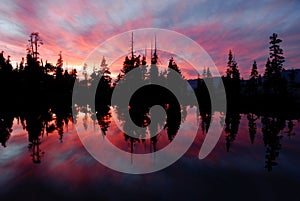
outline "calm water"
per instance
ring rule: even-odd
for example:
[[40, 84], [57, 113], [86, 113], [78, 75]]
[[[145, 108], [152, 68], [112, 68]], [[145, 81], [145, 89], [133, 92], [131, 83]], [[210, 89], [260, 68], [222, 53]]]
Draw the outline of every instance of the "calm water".
[[[0, 146], [0, 194], [1, 200], [17, 200], [21, 199], [32, 200], [81, 200], [85, 199], [98, 200], [211, 200], [215, 199], [248, 200], [299, 200], [298, 190], [300, 185], [300, 152], [299, 121], [295, 119], [282, 119], [245, 114], [230, 114], [227, 119], [217, 111], [211, 120], [221, 127], [225, 123], [222, 135], [213, 151], [203, 160], [198, 159], [199, 150], [206, 135], [206, 127], [209, 122], [209, 117], [198, 117], [199, 127], [194, 143], [182, 158], [167, 168], [157, 172], [144, 175], [133, 175], [120, 173], [103, 166], [92, 157], [83, 146], [72, 121], [62, 126], [63, 130], [55, 130], [41, 136], [39, 146], [28, 146], [28, 134], [16, 117], [13, 121], [11, 136], [6, 143], [6, 147]], [[80, 132], [86, 132], [86, 136], [97, 133], [95, 139], [100, 141], [107, 137], [114, 145], [128, 152], [139, 153], [147, 153], [159, 150], [171, 143], [166, 130], [162, 130], [155, 145], [150, 140], [140, 141], [132, 141], [124, 136], [109, 115], [104, 117], [101, 126], [106, 135], [101, 131], [95, 118], [89, 112], [79, 111], [76, 122]], [[195, 131], [187, 125], [183, 130], [186, 136]], [[191, 109], [186, 116], [186, 122], [195, 117]], [[55, 115], [54, 120], [48, 123], [56, 125]], [[134, 164], [135, 158], [127, 158]]]

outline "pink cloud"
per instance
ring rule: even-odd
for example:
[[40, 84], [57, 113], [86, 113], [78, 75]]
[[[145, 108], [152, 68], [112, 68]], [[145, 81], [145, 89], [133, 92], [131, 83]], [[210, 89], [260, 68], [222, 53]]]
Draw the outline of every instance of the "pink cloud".
[[[211, 55], [221, 74], [225, 72], [228, 50], [232, 49], [235, 54], [242, 76], [246, 78], [253, 61], [257, 60], [261, 73], [268, 55], [268, 36], [277, 31], [283, 39], [283, 45], [286, 58], [285, 68], [299, 68], [300, 61], [297, 55], [297, 47], [299, 47], [299, 30], [295, 25], [300, 16], [295, 13], [294, 4], [284, 4], [280, 1], [276, 4], [262, 4], [254, 8], [247, 4], [237, 4], [233, 6], [229, 2], [223, 5], [215, 5], [209, 2], [198, 2], [194, 1], [187, 4], [183, 1], [166, 4], [162, 3], [158, 4], [147, 2], [124, 3], [123, 1], [105, 1], [97, 2], [76, 0], [71, 4], [67, 1], [37, 1], [29, 4], [22, 1], [11, 2], [7, 4], [1, 15], [5, 29], [1, 29], [0, 48], [4, 50], [6, 55], [11, 55], [12, 63], [19, 62], [26, 54], [26, 46], [29, 34], [34, 31], [38, 31], [45, 43], [40, 49], [40, 54], [45, 62], [46, 58], [49, 62], [56, 63], [58, 53], [62, 50], [64, 60], [68, 65], [80, 66], [94, 48], [109, 38], [122, 32], [145, 27], [157, 27], [175, 30], [186, 35], [196, 41]], [[122, 45], [128, 46], [130, 39]], [[267, 13], [276, 13], [271, 16]]]

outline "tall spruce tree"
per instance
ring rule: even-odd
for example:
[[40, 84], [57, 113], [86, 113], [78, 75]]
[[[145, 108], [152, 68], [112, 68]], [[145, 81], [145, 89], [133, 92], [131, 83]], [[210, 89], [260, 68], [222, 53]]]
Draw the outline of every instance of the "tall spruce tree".
[[250, 78], [247, 87], [248, 85], [248, 95], [256, 96], [257, 94], [258, 83], [259, 75], [257, 68], [257, 64], [255, 60], [254, 60], [251, 70], [250, 74]]
[[272, 70], [272, 75], [274, 79], [278, 79], [281, 77], [281, 73], [283, 68], [283, 63], [285, 62], [283, 54], [283, 50], [281, 49], [279, 44], [283, 41], [277, 37], [279, 36], [275, 33], [274, 32], [272, 36], [270, 36], [270, 45], [269, 49], [270, 51], [270, 55]]
[[238, 80], [240, 79], [240, 75], [237, 63], [234, 58], [231, 50], [229, 50], [227, 66], [226, 75], [227, 78], [229, 78], [233, 79]]
[[250, 80], [256, 80], [257, 79], [259, 75], [258, 76], [257, 64], [255, 60], [254, 60], [251, 71], [250, 76]]
[[212, 74], [208, 66], [207, 70], [206, 75], [207, 78], [211, 78], [212, 76]]
[[266, 64], [265, 73], [264, 71], [265, 81], [264, 86], [266, 91], [268, 91], [272, 93], [278, 93], [282, 95], [286, 90], [286, 84], [284, 80], [281, 76], [281, 75], [283, 68], [283, 64], [285, 61], [282, 48], [280, 47], [280, 43], [283, 41], [277, 37], [279, 36], [275, 33], [273, 33], [269, 38], [270, 40], [269, 45], [270, 43], [269, 52], [269, 57]]

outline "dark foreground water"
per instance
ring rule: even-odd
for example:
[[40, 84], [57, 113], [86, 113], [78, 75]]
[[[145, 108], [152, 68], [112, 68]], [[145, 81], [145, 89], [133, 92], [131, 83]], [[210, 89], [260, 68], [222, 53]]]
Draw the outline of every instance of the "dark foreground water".
[[[170, 166], [158, 172], [142, 175], [135, 175], [120, 173], [103, 166], [88, 153], [82, 144], [77, 134], [74, 124], [63, 125], [63, 133], [56, 130], [42, 137], [38, 147], [28, 147], [28, 133], [14, 118], [13, 130], [5, 148], [1, 145], [0, 150], [0, 200], [300, 200], [299, 190], [300, 184], [300, 122], [296, 119], [283, 119], [245, 114], [233, 114], [226, 120], [222, 114], [215, 112], [212, 121], [217, 122], [220, 127], [224, 121], [225, 128], [214, 150], [203, 160], [198, 159], [199, 150], [205, 136], [206, 122], [204, 117], [198, 119], [200, 127], [194, 143], [184, 156]], [[134, 142], [132, 147], [130, 140], [126, 141], [124, 134], [120, 132], [112, 120], [104, 137], [99, 131], [98, 140], [108, 139], [121, 149], [138, 153], [153, 152], [154, 147], [149, 140], [142, 142]], [[82, 131], [97, 132], [97, 125], [91, 119], [91, 114], [79, 112], [77, 120], [77, 124]], [[169, 143], [166, 131], [163, 130], [156, 145], [157, 150]], [[193, 117], [193, 112], [189, 112], [186, 121]], [[194, 132], [188, 128], [184, 128], [184, 133]], [[127, 159], [134, 161], [134, 157]], [[36, 161], [37, 152], [39, 156]]]

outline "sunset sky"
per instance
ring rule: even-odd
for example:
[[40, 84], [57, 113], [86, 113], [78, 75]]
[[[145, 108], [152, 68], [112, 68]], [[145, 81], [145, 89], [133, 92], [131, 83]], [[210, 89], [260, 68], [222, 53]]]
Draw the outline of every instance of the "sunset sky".
[[[73, 1], [59, 0], [42, 1], [38, 0], [29, 1], [17, 0], [1, 0], [0, 15], [0, 50], [5, 51], [5, 56], [10, 55], [13, 65], [26, 55], [26, 49], [27, 41], [31, 32], [39, 32], [44, 44], [39, 50], [41, 58], [55, 64], [60, 50], [62, 51], [64, 62], [71, 66], [81, 66], [84, 60], [95, 47], [117, 34], [134, 29], [147, 28], [153, 27], [173, 30], [185, 35], [194, 40], [206, 50], [211, 57], [222, 74], [224, 74], [228, 55], [228, 50], [232, 49], [243, 77], [248, 79], [250, 67], [255, 59], [258, 63], [259, 72], [263, 73], [265, 63], [268, 56], [269, 36], [275, 31], [283, 41], [282, 46], [286, 60], [284, 67], [288, 69], [293, 68], [300, 68], [300, 58], [299, 54], [300, 46], [300, 2], [296, 0], [278, 0], [246, 1], [238, 0], [234, 1], [182, 0], [155, 0], [139, 1], [103, 0], [77, 0]], [[124, 42], [130, 44], [130, 38]]]

